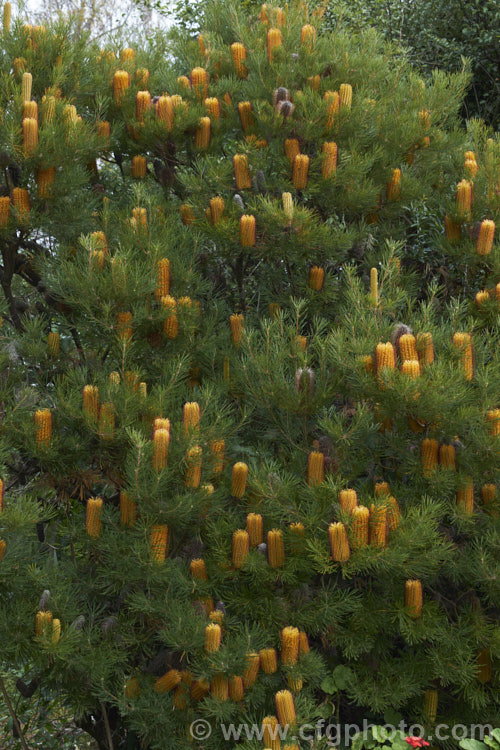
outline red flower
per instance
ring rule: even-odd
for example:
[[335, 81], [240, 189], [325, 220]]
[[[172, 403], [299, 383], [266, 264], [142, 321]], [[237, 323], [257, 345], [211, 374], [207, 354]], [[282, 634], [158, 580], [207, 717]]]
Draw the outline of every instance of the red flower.
[[422, 738], [418, 737], [410, 737], [410, 736], [405, 738], [405, 740], [413, 749], [427, 747], [431, 744]]

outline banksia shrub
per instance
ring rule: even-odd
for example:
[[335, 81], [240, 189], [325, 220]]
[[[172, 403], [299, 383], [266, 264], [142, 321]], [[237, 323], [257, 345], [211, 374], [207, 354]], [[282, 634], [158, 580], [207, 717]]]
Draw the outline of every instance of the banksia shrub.
[[281, 690], [276, 693], [275, 698], [276, 710], [279, 722], [282, 727], [295, 724], [296, 719], [296, 712], [293, 697], [291, 692], [287, 690]]
[[50, 409], [43, 409], [41, 410], [37, 410], [34, 417], [36, 438], [37, 445], [40, 447], [46, 446], [50, 444], [52, 436], [52, 415]]
[[439, 452], [439, 444], [437, 440], [430, 438], [426, 438], [422, 441], [421, 450], [421, 457], [422, 469], [424, 476], [428, 476], [437, 469]]
[[135, 155], [132, 160], [132, 176], [137, 179], [141, 179], [145, 177], [147, 172], [147, 161], [145, 157], [141, 155]]
[[197, 558], [192, 560], [190, 564], [190, 572], [193, 578], [200, 580], [208, 580], [208, 575], [206, 569], [205, 561], [201, 558]]
[[202, 462], [202, 448], [199, 446], [194, 446], [188, 450], [186, 457], [186, 466], [185, 483], [187, 487], [198, 488], [201, 480]]
[[246, 59], [247, 55], [245, 46], [242, 43], [236, 42], [231, 45], [231, 55], [235, 69], [238, 78], [246, 78], [248, 74], [247, 69], [244, 63]]
[[175, 669], [169, 669], [165, 674], [155, 680], [154, 687], [155, 692], [162, 694], [172, 690], [180, 684], [181, 680], [181, 674], [179, 670]]
[[210, 451], [213, 457], [213, 463], [212, 470], [214, 474], [221, 473], [224, 467], [225, 444], [225, 440], [213, 440], [210, 444]]
[[358, 504], [358, 500], [356, 491], [352, 489], [340, 490], [339, 500], [341, 509], [345, 513], [352, 514], [353, 510]]
[[353, 508], [350, 528], [351, 532], [351, 546], [353, 550], [356, 550], [367, 546], [369, 541], [369, 509], [364, 506], [358, 506]]
[[287, 666], [292, 666], [296, 664], [299, 656], [300, 640], [300, 632], [296, 627], [290, 626], [285, 626], [281, 632], [281, 662]]
[[493, 245], [495, 230], [495, 223], [490, 220], [483, 220], [480, 226], [476, 246], [476, 250], [478, 254], [484, 256], [490, 254]]
[[469, 221], [471, 217], [472, 195], [472, 183], [467, 180], [462, 180], [457, 186], [457, 193], [456, 197], [457, 203], [457, 210], [462, 221]]
[[400, 199], [401, 187], [401, 170], [397, 168], [393, 170], [391, 179], [387, 187], [387, 197], [388, 201], [394, 201]]
[[113, 93], [115, 102], [118, 104], [120, 103], [126, 91], [130, 85], [130, 77], [128, 72], [122, 70], [118, 70], [114, 73], [113, 80]]
[[263, 541], [263, 520], [262, 515], [254, 513], [249, 513], [246, 518], [246, 527], [249, 537], [250, 546], [259, 546]]
[[327, 179], [337, 172], [338, 151], [337, 144], [334, 142], [324, 142], [322, 145], [322, 156], [321, 169], [323, 178]]
[[246, 463], [242, 462], [236, 462], [233, 467], [232, 472], [231, 493], [234, 498], [242, 498], [245, 494], [248, 471], [248, 467]]
[[273, 52], [281, 47], [283, 40], [281, 30], [276, 28], [272, 28], [268, 30], [267, 37], [267, 51], [268, 59], [270, 63], [273, 61]]
[[352, 86], [346, 83], [342, 83], [339, 88], [339, 95], [340, 103], [341, 107], [343, 107], [347, 109], [351, 109], [352, 103]]
[[230, 317], [230, 326], [233, 343], [237, 346], [241, 343], [244, 327], [244, 316], [241, 314], [232, 314]]
[[267, 674], [274, 674], [278, 669], [278, 662], [277, 653], [274, 648], [268, 648], [264, 649], [261, 649], [259, 653], [260, 661], [260, 666], [263, 672]]
[[435, 723], [437, 715], [438, 701], [438, 691], [434, 689], [429, 689], [425, 691], [424, 696], [423, 712], [427, 719], [431, 724]]
[[249, 536], [246, 530], [238, 530], [233, 532], [232, 541], [232, 561], [234, 568], [239, 569], [244, 565], [249, 551]]
[[115, 410], [113, 404], [105, 401], [101, 406], [99, 414], [99, 424], [98, 429], [99, 437], [104, 440], [109, 441], [113, 440], [115, 429]]
[[165, 559], [167, 554], [168, 536], [168, 526], [164, 524], [158, 524], [152, 526], [150, 534], [150, 541], [151, 557], [154, 562], [163, 562]]
[[255, 216], [251, 215], [242, 215], [240, 218], [240, 243], [242, 247], [253, 247], [256, 243], [256, 223]]
[[199, 150], [203, 150], [207, 149], [210, 142], [211, 132], [211, 121], [209, 117], [205, 116], [200, 118], [198, 127], [195, 133], [195, 148]]
[[308, 179], [309, 161], [309, 157], [305, 154], [299, 154], [295, 156], [293, 163], [293, 170], [292, 179], [294, 186], [297, 190], [302, 190], [306, 188]]
[[101, 529], [102, 519], [101, 521], [103, 503], [102, 499], [98, 497], [94, 498], [88, 498], [86, 506], [86, 530], [88, 535], [93, 538], [99, 537], [101, 533]]
[[222, 634], [221, 626], [216, 623], [211, 623], [205, 627], [205, 650], [210, 653], [218, 651], [220, 647], [221, 642]]
[[267, 548], [269, 565], [274, 568], [282, 567], [285, 560], [285, 555], [283, 533], [281, 530], [274, 529], [269, 531], [267, 535]]
[[245, 688], [248, 688], [254, 685], [257, 679], [260, 667], [260, 658], [258, 653], [248, 653], [246, 660], [247, 666], [243, 674], [243, 683]]
[[236, 186], [237, 190], [249, 189], [252, 187], [252, 183], [247, 156], [244, 154], [235, 154], [233, 157], [233, 163]]
[[122, 490], [120, 493], [120, 515], [122, 526], [132, 527], [135, 521], [137, 513], [136, 502], [130, 498], [128, 492]]
[[160, 428], [155, 430], [153, 438], [153, 467], [155, 471], [160, 472], [167, 466], [168, 460], [168, 452], [170, 441], [170, 433], [168, 430]]
[[474, 488], [472, 478], [467, 478], [465, 485], [461, 488], [457, 490], [456, 499], [458, 509], [467, 515], [472, 515], [474, 511]]
[[469, 333], [456, 332], [453, 337], [453, 345], [462, 352], [461, 361], [466, 380], [472, 380], [474, 373], [474, 361], [471, 337]]
[[328, 530], [332, 559], [336, 562], [344, 562], [348, 560], [350, 556], [350, 549], [345, 525], [339, 521], [335, 523], [331, 523]]
[[369, 541], [369, 545], [376, 547], [385, 547], [387, 540], [387, 509], [386, 505], [377, 505], [372, 504], [370, 510]]
[[324, 269], [315, 265], [310, 268], [309, 273], [309, 287], [315, 291], [319, 291], [322, 289], [324, 281]]
[[423, 597], [422, 590], [422, 585], [420, 580], [416, 580], [408, 579], [405, 584], [405, 605], [408, 611], [409, 616], [413, 619], [421, 618]]
[[307, 480], [309, 485], [313, 487], [321, 484], [324, 479], [324, 454], [317, 451], [313, 451], [309, 453], [308, 460]]

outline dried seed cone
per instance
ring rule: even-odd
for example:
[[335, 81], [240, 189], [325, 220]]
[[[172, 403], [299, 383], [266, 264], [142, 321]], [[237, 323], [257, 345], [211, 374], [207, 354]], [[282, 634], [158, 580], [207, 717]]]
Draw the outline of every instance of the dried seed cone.
[[320, 291], [322, 289], [324, 282], [324, 277], [325, 273], [323, 268], [315, 265], [310, 268], [309, 273], [309, 279], [308, 283], [310, 288], [316, 291]]
[[281, 630], [281, 660], [284, 665], [289, 666], [295, 665], [298, 659], [300, 643], [300, 631], [295, 627], [291, 626], [287, 626]]
[[137, 512], [136, 509], [136, 502], [131, 499], [127, 491], [120, 491], [120, 515], [122, 526], [132, 527], [136, 519]]
[[7, 197], [0, 197], [0, 228], [7, 227], [10, 215], [10, 199], [7, 195]]
[[202, 448], [199, 446], [194, 446], [189, 449], [186, 455], [186, 466], [185, 483], [187, 487], [198, 488], [201, 482], [202, 460]]
[[127, 71], [118, 70], [114, 73], [113, 80], [113, 93], [115, 102], [119, 104], [130, 84], [130, 77]]
[[155, 105], [155, 113], [156, 117], [165, 127], [169, 131], [172, 129], [174, 120], [174, 109], [172, 97], [168, 96], [160, 96]]
[[257, 679], [258, 674], [260, 667], [260, 657], [258, 653], [248, 653], [247, 656], [247, 667], [243, 675], [243, 682], [245, 689], [254, 685]]
[[198, 402], [186, 402], [183, 407], [183, 428], [186, 436], [190, 435], [194, 431], [198, 432], [201, 418], [201, 411]]
[[170, 431], [160, 428], [155, 430], [153, 438], [153, 456], [152, 460], [155, 471], [160, 472], [167, 466], [168, 460], [168, 452], [170, 440]]
[[210, 444], [210, 451], [212, 455], [213, 459], [213, 466], [212, 470], [215, 475], [221, 473], [224, 467], [225, 441], [223, 440], [213, 440]]
[[305, 154], [299, 154], [295, 156], [293, 163], [293, 170], [292, 179], [294, 186], [297, 190], [301, 190], [305, 189], [307, 185], [309, 165], [309, 157]]
[[474, 373], [474, 363], [472, 343], [470, 333], [456, 332], [453, 337], [453, 343], [456, 348], [462, 350], [462, 365], [466, 380], [472, 380]]
[[401, 170], [397, 168], [393, 170], [391, 179], [387, 187], [387, 197], [388, 201], [394, 201], [399, 199], [401, 191]]
[[281, 530], [274, 529], [269, 531], [267, 535], [267, 548], [269, 565], [274, 568], [282, 567], [285, 560], [285, 555], [283, 533]]
[[369, 518], [370, 516], [369, 509], [364, 506], [358, 506], [353, 508], [352, 514], [351, 531], [351, 545], [352, 549], [356, 550], [367, 546], [369, 541]]
[[423, 711], [429, 722], [433, 724], [435, 723], [437, 715], [438, 701], [438, 691], [434, 689], [429, 689], [425, 691], [424, 696]]
[[265, 716], [262, 721], [262, 728], [263, 742], [266, 750], [280, 750], [281, 742], [280, 744], [278, 721], [277, 717], [273, 716]]
[[86, 512], [86, 530], [89, 536], [93, 538], [96, 538], [100, 536], [101, 532], [102, 518], [101, 520], [103, 503], [102, 498], [97, 497], [87, 499]]
[[352, 103], [352, 86], [346, 83], [342, 83], [339, 88], [339, 94], [340, 102], [341, 106], [347, 109], [351, 109]]
[[59, 353], [60, 347], [60, 337], [59, 333], [55, 332], [49, 332], [47, 339], [47, 346], [50, 357], [57, 357]]
[[260, 545], [263, 541], [263, 520], [262, 515], [254, 513], [249, 513], [246, 518], [246, 529], [248, 533], [250, 545], [254, 547]]
[[220, 222], [223, 216], [225, 206], [224, 201], [219, 195], [210, 199], [210, 213], [212, 224], [216, 225]]
[[324, 454], [317, 451], [313, 451], [309, 453], [308, 460], [308, 471], [307, 473], [309, 486], [318, 486], [324, 481]]
[[467, 478], [465, 486], [458, 490], [456, 496], [457, 507], [466, 515], [472, 515], [474, 511], [474, 488], [472, 478]]
[[35, 151], [38, 141], [38, 123], [35, 118], [25, 117], [22, 122], [23, 136], [24, 152], [25, 156], [30, 156]]
[[336, 562], [344, 562], [348, 560], [350, 556], [350, 549], [345, 525], [341, 522], [331, 523], [328, 529], [332, 559]]
[[209, 117], [205, 116], [200, 118], [199, 126], [196, 130], [195, 135], [195, 148], [199, 150], [206, 150], [210, 142], [211, 134], [211, 121]]
[[478, 667], [477, 678], [480, 682], [484, 684], [491, 681], [492, 677], [492, 668], [491, 657], [488, 649], [483, 649], [478, 652], [476, 659], [477, 667]]
[[267, 37], [267, 49], [268, 61], [272, 63], [273, 57], [273, 52], [281, 47], [283, 41], [282, 34], [280, 30], [276, 28], [272, 28], [268, 30]]
[[467, 180], [463, 180], [457, 184], [457, 194], [456, 196], [458, 213], [460, 214], [462, 221], [469, 221], [471, 216], [472, 196], [472, 183]]
[[242, 215], [240, 218], [240, 243], [242, 247], [253, 247], [256, 243], [256, 223], [255, 216], [251, 215]]
[[422, 441], [421, 450], [421, 455], [422, 469], [424, 476], [429, 476], [436, 468], [438, 464], [439, 446], [437, 439], [426, 438]]
[[281, 690], [276, 693], [275, 698], [276, 710], [279, 722], [282, 727], [295, 724], [296, 719], [296, 714], [293, 697], [292, 693], [288, 690]]
[[248, 101], [243, 101], [238, 104], [238, 111], [241, 125], [244, 132], [247, 133], [252, 127], [254, 123], [254, 120], [252, 112], [252, 104]]
[[322, 146], [322, 159], [321, 166], [323, 178], [327, 179], [337, 172], [338, 154], [338, 150], [336, 142], [324, 142]]
[[248, 72], [244, 62], [246, 60], [247, 54], [245, 46], [242, 43], [236, 42], [231, 45], [231, 55], [232, 59], [235, 69], [238, 78], [247, 78]]
[[455, 244], [459, 242], [461, 237], [461, 225], [455, 222], [447, 215], [445, 217], [445, 234], [447, 239], [450, 244]]
[[28, 72], [24, 72], [22, 79], [22, 87], [21, 91], [23, 103], [31, 100], [32, 86], [32, 74]]
[[233, 565], [236, 569], [240, 569], [245, 563], [249, 550], [250, 545], [248, 532], [244, 530], [238, 530], [233, 532], [232, 541], [232, 561]]
[[39, 447], [46, 446], [50, 444], [52, 436], [52, 415], [50, 409], [43, 409], [41, 410], [37, 410], [34, 417], [36, 438], [37, 443]]
[[170, 339], [175, 339], [178, 334], [178, 319], [176, 314], [177, 304], [175, 299], [169, 295], [167, 295], [161, 298], [161, 303], [162, 307], [169, 311], [170, 315], [164, 320], [163, 329], [166, 336]]
[[222, 634], [222, 630], [220, 625], [216, 623], [211, 623], [205, 627], [205, 650], [208, 652], [215, 652], [219, 650], [221, 642]]
[[208, 580], [208, 575], [206, 569], [205, 561], [200, 558], [196, 558], [191, 561], [190, 566], [190, 572], [193, 578], [200, 580]]
[[341, 509], [345, 513], [352, 514], [353, 510], [358, 504], [358, 500], [356, 491], [352, 489], [340, 490], [339, 500]]
[[153, 561], [161, 563], [165, 560], [167, 554], [168, 536], [168, 526], [163, 524], [152, 525], [150, 536], [151, 557]]
[[108, 402], [102, 404], [99, 415], [99, 427], [98, 429], [100, 438], [107, 441], [111, 441], [114, 437], [115, 427], [115, 412], [113, 404]]
[[246, 463], [242, 462], [237, 462], [233, 467], [232, 472], [231, 495], [236, 498], [242, 498], [245, 493], [248, 474], [248, 467]]
[[242, 700], [244, 696], [244, 686], [242, 677], [235, 675], [229, 679], [229, 696], [230, 700], [237, 702]]
[[234, 314], [230, 316], [230, 326], [233, 343], [237, 346], [241, 343], [244, 327], [244, 316], [241, 314]]
[[446, 469], [455, 470], [456, 466], [455, 460], [456, 454], [455, 447], [452, 445], [442, 444], [439, 448], [439, 463], [441, 467]]
[[416, 580], [408, 579], [405, 584], [405, 605], [408, 610], [409, 616], [413, 619], [417, 619], [421, 617], [422, 611], [423, 596], [422, 591], [422, 585], [420, 580]]
[[170, 261], [166, 258], [161, 258], [157, 264], [157, 283], [154, 295], [156, 300], [158, 300], [169, 295], [170, 289]]
[[490, 254], [493, 245], [495, 230], [495, 223], [490, 220], [483, 220], [480, 226], [476, 246], [477, 254], [484, 256]]
[[199, 98], [204, 99], [207, 97], [208, 85], [208, 73], [204, 68], [200, 67], [195, 67], [191, 72], [191, 82], [193, 90], [196, 92]]
[[416, 346], [419, 360], [422, 365], [430, 365], [434, 360], [434, 350], [432, 334], [427, 332], [417, 334], [416, 342]]
[[265, 649], [261, 649], [259, 653], [260, 659], [260, 665], [263, 672], [267, 674], [273, 674], [277, 672], [278, 668], [278, 662], [277, 653], [274, 648], [267, 648]]
[[146, 176], [147, 170], [147, 161], [145, 156], [139, 155], [135, 155], [132, 160], [132, 176], [137, 179], [142, 179]]
[[252, 188], [252, 184], [247, 155], [243, 154], [235, 154], [233, 157], [233, 163], [236, 185], [236, 189], [240, 190]]

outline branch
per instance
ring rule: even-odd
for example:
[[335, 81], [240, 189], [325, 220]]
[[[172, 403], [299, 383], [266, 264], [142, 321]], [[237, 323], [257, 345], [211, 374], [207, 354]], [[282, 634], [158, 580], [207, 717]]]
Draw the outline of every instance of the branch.
[[[20, 740], [23, 750], [29, 750], [22, 732], [20, 724], [5, 687], [4, 681], [0, 673], [0, 688], [4, 696], [5, 701], [8, 709], [11, 715], [15, 729]], [[110, 746], [110, 750], [113, 750], [112, 746]]]

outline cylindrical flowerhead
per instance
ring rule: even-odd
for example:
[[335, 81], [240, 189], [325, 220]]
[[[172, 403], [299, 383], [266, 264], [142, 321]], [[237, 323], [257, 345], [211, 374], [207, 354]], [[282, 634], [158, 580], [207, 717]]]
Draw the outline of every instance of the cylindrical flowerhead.
[[172, 690], [180, 684], [181, 680], [181, 674], [179, 670], [175, 669], [171, 669], [160, 677], [155, 680], [154, 687], [155, 692], [162, 694]]
[[416, 345], [418, 357], [421, 365], [430, 365], [434, 360], [434, 350], [432, 334], [429, 332], [425, 332], [417, 334]]
[[131, 699], [138, 697], [140, 695], [141, 689], [140, 684], [138, 679], [132, 676], [126, 683], [124, 689], [124, 693], [126, 698]]
[[163, 327], [165, 335], [170, 339], [176, 338], [178, 334], [178, 319], [176, 314], [177, 304], [175, 299], [169, 295], [167, 295], [161, 298], [161, 304], [163, 308], [169, 312], [169, 316], [164, 320]]
[[205, 627], [205, 650], [210, 653], [211, 652], [215, 652], [219, 650], [221, 642], [222, 634], [221, 626], [216, 623], [211, 623]]
[[474, 373], [474, 361], [473, 348], [470, 333], [456, 332], [453, 337], [453, 343], [456, 348], [461, 350], [462, 354], [461, 358], [463, 370], [465, 375], [466, 380], [472, 380]]
[[[481, 491], [481, 495], [484, 506], [489, 511], [492, 507], [496, 505], [496, 485], [491, 483], [482, 486]], [[495, 514], [498, 515], [498, 513]]]
[[0, 512], [2, 512], [5, 508], [5, 485], [4, 481], [0, 478]]
[[392, 531], [398, 528], [400, 521], [401, 515], [399, 505], [395, 497], [389, 496], [387, 500], [387, 506], [386, 510], [387, 518], [387, 522], [389, 531]]
[[310, 268], [309, 273], [309, 278], [308, 282], [310, 288], [316, 291], [320, 291], [323, 286], [325, 273], [323, 268], [315, 265]]
[[120, 50], [119, 56], [121, 61], [127, 62], [131, 62], [133, 61], [135, 57], [135, 53], [134, 49], [130, 48], [122, 48], [124, 49]]
[[478, 668], [477, 677], [480, 682], [484, 684], [492, 680], [492, 668], [491, 657], [488, 649], [482, 649], [477, 653], [476, 662]]
[[115, 425], [115, 410], [113, 404], [105, 401], [101, 406], [99, 414], [99, 424], [98, 428], [99, 436], [102, 440], [110, 441], [114, 439]]
[[282, 567], [285, 560], [285, 554], [283, 532], [277, 529], [269, 531], [267, 535], [267, 548], [269, 565], [274, 568]]
[[208, 86], [208, 82], [209, 78], [206, 69], [199, 67], [195, 67], [191, 72], [191, 83], [193, 91], [197, 94], [199, 98], [204, 100], [207, 96]]
[[340, 84], [339, 90], [340, 106], [347, 109], [351, 109], [352, 103], [352, 86], [346, 83]]
[[120, 493], [120, 515], [122, 526], [132, 527], [136, 519], [136, 502], [130, 498], [128, 492], [122, 490]]
[[492, 410], [488, 410], [486, 416], [487, 421], [488, 429], [490, 436], [495, 437], [500, 435], [500, 409], [494, 409]]
[[461, 180], [457, 186], [457, 193], [456, 197], [457, 203], [457, 209], [462, 221], [469, 221], [471, 216], [472, 196], [472, 183], [467, 180]]
[[200, 580], [208, 580], [208, 575], [206, 569], [205, 561], [200, 558], [196, 558], [191, 561], [190, 566], [190, 572], [193, 578]]
[[267, 49], [268, 61], [272, 63], [273, 57], [273, 52], [278, 49], [282, 46], [283, 38], [280, 29], [274, 28], [270, 28], [267, 33]]
[[27, 102], [31, 100], [32, 88], [32, 74], [28, 72], [24, 72], [22, 79], [22, 87], [21, 91], [22, 97], [22, 103]]
[[462, 511], [466, 515], [472, 515], [474, 511], [474, 487], [472, 478], [468, 477], [464, 486], [457, 491], [456, 496], [457, 508]]
[[157, 264], [157, 283], [154, 295], [157, 300], [169, 295], [170, 289], [170, 261], [166, 258], [161, 258]]
[[221, 221], [224, 211], [225, 206], [223, 198], [219, 196], [216, 196], [210, 199], [210, 213], [211, 221], [213, 225], [217, 225]]
[[335, 523], [331, 523], [328, 530], [332, 559], [336, 562], [344, 562], [348, 560], [350, 556], [350, 549], [345, 525], [339, 521]]
[[252, 183], [247, 156], [244, 154], [235, 154], [233, 157], [233, 163], [236, 185], [237, 190], [249, 189], [252, 187]]
[[281, 630], [281, 660], [284, 665], [289, 666], [295, 665], [298, 659], [300, 642], [300, 634], [298, 628], [291, 626], [287, 626]]
[[23, 188], [15, 187], [12, 192], [12, 203], [17, 212], [20, 219], [23, 222], [27, 221], [29, 217], [30, 205], [28, 190]]
[[488, 292], [483, 290], [476, 293], [475, 298], [475, 302], [476, 304], [479, 308], [489, 301], [490, 297]]
[[251, 129], [254, 124], [254, 119], [252, 111], [252, 104], [248, 101], [243, 101], [238, 104], [238, 111], [241, 124], [243, 131], [246, 133]]
[[249, 653], [246, 658], [247, 666], [243, 674], [243, 683], [245, 688], [251, 687], [255, 684], [258, 674], [260, 666], [260, 658], [258, 653]]
[[155, 113], [156, 117], [165, 127], [168, 131], [172, 130], [174, 118], [174, 108], [172, 98], [169, 96], [160, 96], [156, 102], [155, 107]]
[[370, 270], [370, 297], [371, 303], [375, 306], [377, 306], [379, 301], [378, 280], [378, 272], [377, 268], [373, 267]]
[[256, 243], [256, 223], [255, 216], [251, 215], [242, 215], [240, 218], [240, 243], [242, 247], [254, 247]]
[[299, 335], [298, 334], [295, 338], [295, 344], [297, 351], [304, 352], [306, 351], [307, 345], [307, 336]]
[[210, 685], [205, 681], [201, 680], [197, 680], [192, 683], [191, 688], [191, 695], [194, 700], [198, 701], [202, 699], [208, 693], [210, 689]]
[[222, 675], [216, 675], [213, 679], [210, 685], [210, 691], [212, 696], [217, 700], [224, 701], [228, 700], [229, 694], [229, 682], [227, 678]]
[[101, 533], [102, 518], [102, 512], [103, 502], [101, 498], [98, 497], [94, 498], [88, 498], [86, 506], [86, 530], [88, 535], [93, 538], [99, 537]]
[[293, 161], [293, 172], [292, 179], [294, 186], [297, 190], [301, 190], [305, 189], [307, 185], [309, 164], [309, 157], [305, 154], [298, 154]]
[[57, 357], [59, 353], [60, 347], [60, 337], [59, 333], [55, 332], [49, 332], [47, 339], [47, 347], [50, 357]]
[[10, 33], [11, 24], [12, 10], [12, 6], [10, 2], [5, 2], [3, 10], [2, 25], [4, 35]]
[[303, 631], [299, 631], [299, 655], [305, 654], [309, 653], [310, 649], [308, 638], [307, 634]]
[[242, 700], [244, 696], [244, 686], [242, 677], [235, 675], [229, 679], [229, 696], [230, 700], [237, 702]]
[[419, 378], [421, 373], [420, 364], [417, 358], [413, 360], [405, 360], [402, 364], [401, 368], [401, 372], [409, 378], [413, 380]]
[[138, 68], [135, 72], [135, 79], [138, 86], [145, 90], [149, 84], [150, 74], [147, 68], [141, 67], [143, 68]]
[[292, 693], [288, 690], [281, 690], [276, 693], [275, 699], [276, 710], [280, 726], [284, 727], [295, 724], [296, 719], [296, 714], [293, 697]]
[[145, 156], [141, 155], [137, 155], [132, 158], [132, 167], [131, 171], [134, 178], [138, 179], [142, 179], [146, 176], [147, 170], [147, 160]]
[[280, 742], [278, 720], [277, 716], [265, 716], [262, 721], [262, 736], [264, 745], [267, 750], [280, 750], [281, 743]]
[[438, 691], [434, 689], [429, 689], [425, 691], [424, 696], [423, 710], [424, 714], [429, 722], [433, 724], [435, 723], [437, 715], [438, 701]]
[[199, 406], [198, 402], [186, 402], [183, 407], [183, 426], [186, 437], [194, 432], [199, 432], [199, 428], [201, 416], [200, 406]]
[[237, 346], [241, 343], [242, 338], [244, 329], [244, 316], [241, 314], [234, 314], [230, 316], [230, 326], [233, 343]]
[[260, 665], [263, 672], [267, 674], [273, 674], [277, 672], [278, 668], [278, 662], [277, 653], [274, 648], [267, 648], [265, 649], [261, 649], [259, 653], [260, 659]]
[[168, 452], [170, 440], [170, 434], [169, 430], [160, 428], [155, 430], [153, 438], [153, 455], [152, 460], [155, 471], [160, 472], [167, 466], [168, 460]]
[[385, 547], [387, 542], [387, 505], [378, 505], [372, 504], [370, 510], [369, 545], [376, 547]]
[[51, 634], [52, 628], [52, 623], [53, 617], [52, 612], [39, 610], [36, 615], [35, 630], [36, 635], [43, 636], [47, 636]]
[[29, 118], [35, 119], [38, 123], [38, 105], [36, 101], [27, 101], [23, 103], [22, 114], [22, 119]]
[[358, 500], [356, 491], [352, 489], [340, 490], [339, 500], [342, 512], [349, 514], [352, 514], [353, 510], [358, 504]]
[[319, 91], [321, 83], [321, 77], [318, 73], [317, 75], [307, 77], [307, 83], [308, 87], [315, 91]]
[[50, 444], [52, 436], [52, 415], [50, 409], [43, 409], [41, 410], [37, 410], [34, 417], [36, 438], [37, 444], [40, 447], [46, 446]]
[[292, 221], [294, 213], [294, 208], [292, 195], [288, 192], [284, 192], [282, 195], [282, 200], [283, 210], [285, 215], [289, 221]]
[[36, 180], [38, 188], [38, 194], [39, 198], [44, 199], [50, 197], [51, 192], [55, 177], [55, 167], [48, 167], [50, 168], [37, 170], [36, 175]]
[[367, 546], [369, 541], [369, 509], [364, 506], [357, 506], [352, 510], [351, 535], [351, 547], [356, 550]]
[[5, 540], [1, 539], [0, 540], [0, 562], [2, 561], [6, 550], [6, 544]]
[[186, 226], [193, 224], [195, 220], [195, 217], [192, 206], [188, 204], [182, 204], [180, 207], [180, 212], [182, 223]]
[[61, 624], [60, 619], [54, 618], [52, 622], [52, 636], [51, 640], [53, 645], [55, 645], [59, 642], [61, 633]]
[[117, 313], [117, 331], [119, 339], [123, 342], [129, 342], [132, 338], [132, 313], [129, 311], [125, 311]]
[[149, 91], [138, 91], [136, 95], [136, 117], [138, 121], [143, 121], [144, 115], [150, 110], [151, 106], [151, 95]]
[[114, 73], [113, 80], [113, 93], [115, 102], [119, 104], [130, 85], [130, 76], [128, 72], [122, 70], [118, 70]]
[[237, 530], [233, 532], [232, 541], [232, 561], [234, 568], [239, 569], [244, 565], [248, 554], [250, 545], [248, 532], [245, 530]]
[[456, 466], [455, 459], [456, 453], [454, 445], [441, 444], [439, 448], [439, 463], [441, 467], [445, 469], [456, 470]]
[[205, 116], [200, 118], [198, 127], [195, 132], [195, 148], [198, 150], [206, 150], [210, 142], [211, 134], [211, 121], [209, 117]]
[[377, 372], [380, 372], [382, 369], [391, 370], [395, 369], [396, 363], [396, 354], [395, 349], [391, 342], [377, 344], [375, 352], [376, 366]]
[[460, 224], [454, 221], [447, 215], [445, 215], [445, 232], [446, 238], [450, 244], [455, 244], [459, 242], [461, 237], [461, 228]]
[[404, 334], [399, 337], [398, 342], [399, 351], [401, 360], [403, 362], [406, 360], [417, 360], [418, 356], [415, 337], [411, 334]]
[[437, 440], [430, 438], [426, 438], [422, 441], [421, 450], [421, 455], [422, 469], [424, 476], [429, 476], [437, 468], [439, 452], [439, 444]]
[[246, 529], [248, 533], [250, 545], [254, 547], [260, 545], [263, 541], [263, 520], [262, 515], [254, 513], [249, 513], [246, 518]]
[[231, 45], [231, 55], [237, 76], [242, 79], [247, 77], [248, 73], [247, 69], [244, 63], [245, 59], [246, 61], [247, 54], [245, 46], [242, 43], [236, 42]]
[[338, 91], [326, 91], [324, 98], [327, 103], [326, 109], [327, 117], [327, 130], [331, 129], [335, 123], [337, 113], [339, 112], [340, 106], [340, 97]]
[[194, 446], [188, 450], [186, 456], [186, 463], [185, 484], [187, 487], [198, 488], [201, 482], [202, 460], [202, 448], [199, 446]]
[[480, 226], [476, 246], [477, 254], [484, 256], [490, 254], [493, 245], [495, 230], [495, 223], [491, 220], [483, 220]]
[[300, 150], [299, 141], [295, 138], [289, 138], [284, 141], [284, 148], [285, 154], [292, 165], [295, 160], [296, 156], [300, 155]]
[[38, 141], [38, 123], [36, 119], [29, 117], [25, 117], [22, 122], [23, 136], [24, 152], [25, 156], [30, 156], [36, 148]]
[[210, 451], [212, 455], [213, 461], [212, 470], [214, 474], [218, 474], [222, 472], [224, 465], [225, 444], [225, 440], [213, 440], [210, 444]]
[[405, 582], [405, 605], [411, 618], [416, 619], [420, 618], [422, 613], [422, 608], [423, 598], [421, 581], [417, 579], [415, 580], [410, 579]]
[[377, 482], [375, 485], [374, 489], [375, 497], [379, 497], [390, 494], [390, 486], [387, 482], [383, 481], [381, 482]]
[[327, 179], [337, 172], [338, 150], [336, 142], [324, 142], [322, 146], [322, 166], [321, 166], [323, 178]]
[[401, 190], [401, 170], [397, 168], [393, 170], [391, 179], [387, 187], [387, 197], [388, 201], [394, 201], [399, 199]]
[[243, 462], [236, 462], [233, 467], [232, 472], [231, 493], [234, 498], [242, 498], [245, 493], [248, 474], [248, 465]]
[[308, 460], [307, 480], [309, 485], [313, 487], [321, 484], [324, 479], [324, 454], [318, 451], [313, 451], [309, 453]]
[[167, 555], [168, 537], [168, 526], [164, 524], [152, 525], [150, 536], [150, 541], [151, 557], [154, 562], [160, 563], [164, 561]]
[[475, 160], [467, 159], [464, 162], [464, 170], [469, 178], [473, 179], [477, 173], [479, 168], [477, 163]]
[[307, 24], [302, 27], [301, 32], [301, 44], [305, 47], [308, 52], [311, 52], [314, 45], [316, 38], [316, 28], [309, 24]]
[[10, 215], [10, 199], [8, 196], [0, 197], [0, 228], [7, 227]]

